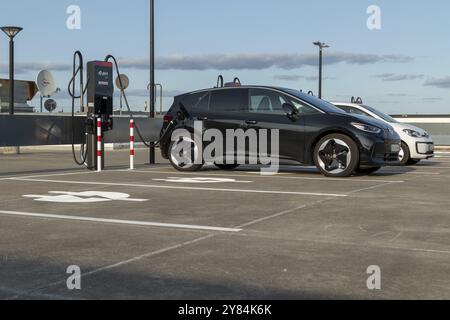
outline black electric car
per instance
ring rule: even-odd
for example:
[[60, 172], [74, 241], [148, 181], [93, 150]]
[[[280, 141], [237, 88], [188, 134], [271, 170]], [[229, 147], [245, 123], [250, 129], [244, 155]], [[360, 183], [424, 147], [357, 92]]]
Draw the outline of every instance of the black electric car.
[[[176, 153], [180, 152], [176, 145], [183, 140], [189, 140], [193, 150], [198, 151], [196, 144], [192, 136], [175, 139], [171, 138], [171, 132], [182, 127], [193, 135], [193, 121], [201, 121], [205, 129], [215, 129], [224, 132], [230, 129], [279, 130], [279, 164], [315, 165], [324, 175], [334, 177], [348, 177], [355, 173], [373, 173], [383, 166], [398, 164], [398, 158], [401, 142], [400, 138], [390, 126], [383, 122], [365, 117], [347, 114], [330, 103], [299, 91], [291, 89], [263, 86], [241, 86], [236, 84], [229, 87], [207, 89], [184, 94], [176, 97], [172, 106], [164, 118], [164, 136], [160, 144], [163, 157], [169, 159], [174, 168], [181, 171], [197, 171], [204, 165], [192, 161], [188, 163], [177, 160]], [[215, 164], [222, 169], [233, 169], [242, 163]], [[248, 155], [249, 150], [233, 150], [237, 153], [243, 152]], [[171, 125], [178, 119], [178, 126]]]

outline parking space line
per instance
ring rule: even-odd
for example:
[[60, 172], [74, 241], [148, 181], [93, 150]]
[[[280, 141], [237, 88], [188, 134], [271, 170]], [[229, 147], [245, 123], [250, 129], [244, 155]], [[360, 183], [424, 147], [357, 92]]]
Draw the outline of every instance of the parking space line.
[[70, 220], [90, 222], [100, 223], [115, 224], [128, 225], [139, 226], [158, 227], [165, 228], [182, 229], [197, 230], [206, 231], [229, 232], [233, 233], [242, 231], [242, 229], [236, 228], [214, 227], [208, 226], [177, 224], [163, 223], [151, 222], [139, 221], [127, 220], [107, 219], [91, 217], [72, 216], [51, 214], [38, 213], [34, 213], [14, 211], [10, 211], [0, 210], [0, 215], [19, 216], [27, 217], [42, 218], [62, 220]]
[[[386, 183], [403, 183], [406, 181], [398, 180], [392, 180], [394, 181], [387, 180], [365, 179], [354, 179], [344, 178], [340, 179], [336, 178], [332, 178], [322, 177], [324, 178], [316, 177], [287, 176], [284, 175], [285, 174], [292, 174], [290, 173], [283, 173], [284, 176], [276, 175], [260, 175], [259, 173], [249, 174], [237, 174], [229, 173], [231, 174], [223, 173], [211, 173], [197, 172], [193, 173], [185, 172], [176, 172], [177, 175], [190, 175], [197, 176], [195, 175], [212, 176], [237, 177], [275, 178], [280, 179], [308, 180], [328, 181], [341, 182], [363, 182]], [[153, 171], [135, 170], [130, 172], [142, 173], [159, 174], [174, 174], [174, 172], [164, 171]], [[123, 172], [126, 170], [117, 170]]]
[[145, 184], [117, 183], [98, 182], [86, 181], [74, 181], [56, 180], [36, 179], [14, 178], [9, 179], [15, 181], [38, 182], [50, 183], [71, 184], [93, 185], [108, 186], [120, 186], [124, 187], [147, 188], [164, 189], [187, 190], [212, 191], [215, 192], [230, 192], [241, 193], [272, 194], [295, 195], [315, 196], [324, 197], [347, 197], [347, 194], [331, 194], [325, 193], [303, 192], [288, 191], [266, 190], [243, 189], [221, 188], [211, 188], [201, 187], [185, 186], [187, 187], [177, 186], [151, 185]]
[[79, 175], [92, 173], [92, 171], [80, 171], [76, 172], [70, 172], [54, 174], [51, 173], [49, 174], [29, 175], [25, 176], [21, 175], [17, 176], [8, 176], [0, 177], [0, 181], [11, 180], [11, 179], [20, 178], [30, 178], [49, 177], [63, 176], [74, 175]]

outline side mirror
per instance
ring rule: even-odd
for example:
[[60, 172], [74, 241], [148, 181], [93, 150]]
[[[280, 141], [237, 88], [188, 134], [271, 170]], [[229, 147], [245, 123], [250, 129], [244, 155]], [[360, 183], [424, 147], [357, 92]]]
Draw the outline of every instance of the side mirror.
[[289, 119], [290, 119], [293, 121], [295, 121], [299, 119], [299, 114], [297, 109], [292, 105], [288, 103], [284, 103], [282, 107], [282, 108], [286, 113]]

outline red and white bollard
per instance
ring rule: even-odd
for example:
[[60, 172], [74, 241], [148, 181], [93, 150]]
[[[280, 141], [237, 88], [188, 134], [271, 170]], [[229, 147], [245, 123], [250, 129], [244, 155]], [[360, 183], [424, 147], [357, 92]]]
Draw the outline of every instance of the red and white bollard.
[[134, 143], [135, 142], [134, 133], [135, 124], [133, 119], [131, 119], [130, 122], [130, 170], [134, 170], [134, 158], [135, 154]]
[[98, 118], [97, 121], [97, 172], [101, 172], [102, 170], [102, 122], [101, 118]]

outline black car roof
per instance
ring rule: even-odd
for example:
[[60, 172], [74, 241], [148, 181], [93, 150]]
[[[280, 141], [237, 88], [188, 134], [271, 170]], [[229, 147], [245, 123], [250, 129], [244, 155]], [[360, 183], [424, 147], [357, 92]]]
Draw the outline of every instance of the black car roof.
[[187, 95], [199, 93], [204, 92], [209, 92], [222, 90], [239, 89], [247, 89], [251, 88], [264, 89], [271, 89], [286, 92], [286, 90], [291, 90], [293, 89], [288, 89], [286, 88], [273, 86], [255, 85], [241, 85], [243, 86], [233, 87], [228, 87], [208, 88], [202, 89], [184, 93], [177, 96], [175, 97], [182, 97]]

